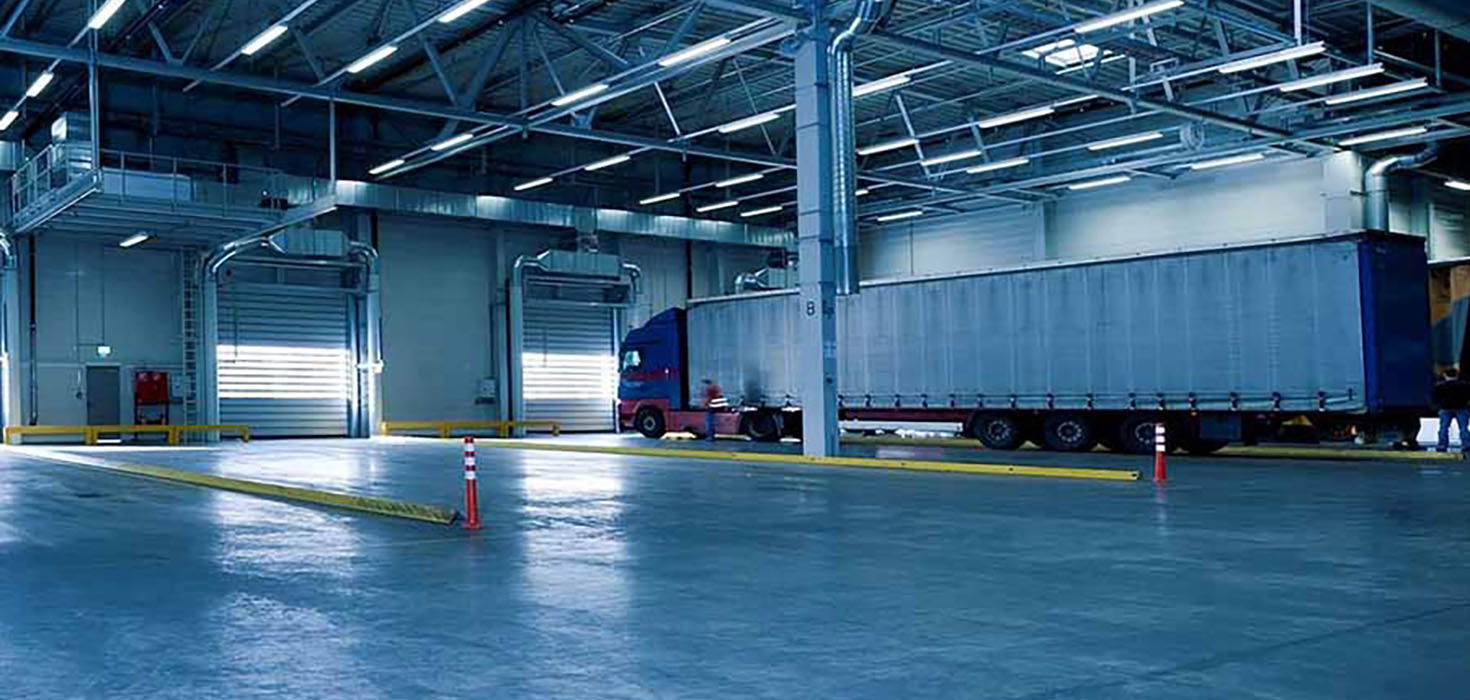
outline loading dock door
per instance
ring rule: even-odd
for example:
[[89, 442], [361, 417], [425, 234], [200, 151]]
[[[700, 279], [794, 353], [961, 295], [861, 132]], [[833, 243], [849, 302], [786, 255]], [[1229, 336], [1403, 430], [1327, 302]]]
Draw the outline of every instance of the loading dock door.
[[218, 374], [221, 423], [250, 425], [254, 434], [264, 437], [348, 436], [351, 400], [356, 390], [356, 374], [353, 370], [349, 295], [339, 290], [256, 284], [224, 284], [219, 290], [219, 329]]
[[607, 307], [527, 301], [523, 323], [522, 370], [524, 374], [525, 417], [529, 420], [553, 420], [561, 422], [565, 431], [611, 431], [615, 429], [616, 376], [616, 338], [614, 334], [615, 310]]

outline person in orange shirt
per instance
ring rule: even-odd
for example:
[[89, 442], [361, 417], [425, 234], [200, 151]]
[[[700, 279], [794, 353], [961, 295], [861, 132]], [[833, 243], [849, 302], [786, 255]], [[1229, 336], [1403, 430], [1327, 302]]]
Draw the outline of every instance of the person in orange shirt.
[[710, 378], [702, 379], [702, 400], [706, 413], [704, 439], [713, 442], [715, 438], [716, 414], [717, 410], [726, 406], [727, 402], [723, 395], [722, 388]]

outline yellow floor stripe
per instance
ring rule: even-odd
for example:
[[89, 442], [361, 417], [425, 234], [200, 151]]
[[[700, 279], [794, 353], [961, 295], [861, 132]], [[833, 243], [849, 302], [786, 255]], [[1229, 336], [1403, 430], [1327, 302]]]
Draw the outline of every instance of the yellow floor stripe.
[[[1422, 451], [1349, 448], [1273, 446], [1229, 446], [1218, 451], [1213, 455], [1236, 457], [1342, 460], [1429, 461], [1462, 461], [1465, 456], [1460, 453], [1451, 452], [1443, 453]], [[918, 446], [984, 449], [979, 440], [960, 438], [906, 438], [882, 436], [846, 436], [841, 439], [845, 443], [913, 447]]]
[[1272, 457], [1306, 459], [1347, 460], [1426, 461], [1463, 461], [1464, 457], [1461, 453], [1447, 453], [1401, 450], [1403, 451], [1347, 448], [1297, 447], [1273, 446], [1236, 446], [1224, 448], [1214, 454], [1221, 456], [1242, 457]]
[[520, 449], [694, 459], [738, 462], [789, 463], [839, 467], [850, 467], [1021, 476], [1136, 481], [1140, 477], [1137, 471], [1059, 467], [1053, 467], [912, 460], [899, 460], [851, 457], [811, 457], [800, 455], [746, 452], [708, 451], [704, 450], [557, 444], [526, 442], [486, 442], [476, 443], [481, 448], [504, 449]]
[[25, 454], [58, 463], [199, 486], [394, 517], [443, 524], [453, 523], [460, 515], [455, 510], [432, 506], [336, 492], [280, 485], [213, 475], [152, 465], [126, 463], [92, 459], [35, 450], [24, 450]]

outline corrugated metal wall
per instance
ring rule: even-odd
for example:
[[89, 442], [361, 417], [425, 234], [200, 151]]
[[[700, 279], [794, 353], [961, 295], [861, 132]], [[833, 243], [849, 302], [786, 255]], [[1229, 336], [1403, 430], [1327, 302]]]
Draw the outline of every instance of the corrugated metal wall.
[[[1186, 405], [1192, 392], [1202, 408], [1229, 408], [1233, 392], [1243, 408], [1270, 408], [1278, 391], [1287, 410], [1314, 410], [1321, 391], [1333, 409], [1350, 410], [1363, 404], [1364, 386], [1357, 243], [1349, 239], [919, 281], [875, 286], [839, 301], [839, 390], [846, 406], [1000, 405], [1076, 407], [1121, 408], [1156, 405], [1160, 393], [1171, 406]], [[796, 394], [796, 295], [780, 294], [701, 303], [689, 311], [691, 382], [713, 377], [733, 399], [781, 405]]]

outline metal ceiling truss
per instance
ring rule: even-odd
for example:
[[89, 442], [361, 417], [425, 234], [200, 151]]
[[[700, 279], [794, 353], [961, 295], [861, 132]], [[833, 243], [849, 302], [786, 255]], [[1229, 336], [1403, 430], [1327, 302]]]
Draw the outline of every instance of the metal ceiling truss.
[[[1291, 0], [975, 0], [959, 3], [894, 0], [878, 30], [859, 40], [856, 55], [858, 102], [858, 147], [865, 150], [897, 139], [913, 143], [861, 156], [864, 218], [924, 205], [944, 212], [978, 199], [1009, 203], [1050, 200], [1060, 185], [1120, 173], [1148, 178], [1177, 177], [1189, 163], [1254, 151], [1288, 158], [1338, 150], [1340, 138], [1412, 125], [1426, 131], [1357, 146], [1370, 149], [1460, 137], [1467, 129], [1453, 118], [1470, 110], [1470, 102], [1450, 90], [1470, 85], [1470, 79], [1443, 68], [1440, 35], [1390, 12], [1364, 13], [1362, 0], [1338, 0], [1307, 5]], [[807, 11], [783, 0], [629, 1], [580, 5], [571, 15], [542, 0], [482, 0], [445, 22], [467, 0], [306, 0], [191, 6], [190, 0], [132, 0], [125, 38], [147, 37], [146, 58], [114, 31], [103, 33], [98, 66], [182, 81], [184, 91], [209, 83], [279, 95], [286, 107], [303, 98], [445, 120], [436, 138], [404, 153], [384, 153], [373, 176], [394, 178], [510, 137], [544, 134], [616, 146], [592, 162], [551, 167], [528, 183], [546, 184], [659, 153], [706, 158], [755, 169], [667, 190], [628, 193], [651, 212], [682, 196], [761, 201], [762, 224], [791, 222], [792, 208], [770, 206], [793, 189], [792, 60], [786, 43], [806, 22]], [[54, 4], [15, 0], [0, 26], [0, 50], [50, 61], [46, 70], [90, 60], [85, 28], [56, 44], [76, 27], [77, 17], [49, 10]], [[1364, 88], [1407, 84], [1420, 78], [1425, 82], [1390, 95], [1334, 103]], [[1329, 77], [1358, 66], [1365, 74], [1287, 90], [1284, 83]], [[1389, 50], [1431, 36], [1432, 51]], [[391, 46], [392, 55], [364, 69], [363, 58]], [[731, 206], [709, 216], [735, 217], [753, 210]], [[742, 177], [760, 188], [719, 185]], [[1301, 50], [1296, 58], [1273, 60], [1283, 52]], [[1254, 57], [1261, 65], [1232, 69]]]

